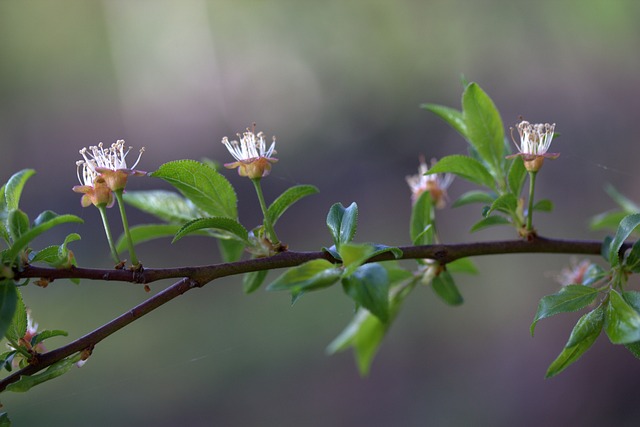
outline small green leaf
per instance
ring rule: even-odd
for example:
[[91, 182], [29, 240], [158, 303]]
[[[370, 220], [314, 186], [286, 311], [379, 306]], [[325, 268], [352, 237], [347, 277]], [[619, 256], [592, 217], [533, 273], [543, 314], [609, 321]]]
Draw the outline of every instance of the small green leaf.
[[503, 212], [509, 215], [515, 215], [516, 210], [518, 201], [516, 197], [512, 193], [508, 193], [499, 197], [494, 201], [490, 207], [490, 209], [486, 213], [486, 217], [490, 214], [495, 211]]
[[521, 193], [526, 179], [527, 173], [523, 160], [521, 156], [518, 156], [513, 159], [509, 168], [508, 177], [508, 182], [509, 188], [511, 192], [514, 196], [519, 197]]
[[433, 223], [434, 221], [434, 205], [430, 193], [426, 190], [417, 199], [412, 208], [410, 223], [410, 236], [414, 245], [423, 245], [432, 244], [434, 239]]
[[607, 307], [605, 322], [605, 330], [610, 340], [614, 344], [629, 344], [640, 340], [640, 314], [629, 305], [617, 291], [611, 290], [609, 294], [609, 301]]
[[346, 294], [350, 296], [358, 305], [363, 307], [380, 319], [383, 323], [387, 323], [389, 319], [389, 282], [386, 270], [377, 263], [373, 263], [360, 266], [352, 274], [347, 277], [343, 277], [342, 282], [343, 288]]
[[295, 293], [319, 289], [331, 286], [339, 280], [342, 274], [342, 269], [323, 259], [318, 259], [310, 261], [299, 266], [290, 269], [273, 281], [267, 288], [268, 291], [274, 291], [287, 290]]
[[8, 279], [0, 281], [0, 337], [4, 337], [13, 319], [18, 303], [18, 298], [19, 298], [15, 283], [11, 279]]
[[19, 209], [14, 209], [9, 212], [8, 220], [9, 232], [11, 237], [14, 242], [18, 240], [21, 236], [28, 232], [30, 228], [29, 219], [26, 213]]
[[12, 176], [4, 187], [4, 195], [8, 212], [9, 211], [19, 208], [19, 201], [25, 184], [28, 179], [35, 174], [35, 170], [31, 169], [23, 169]]
[[452, 173], [464, 179], [474, 183], [488, 187], [495, 190], [495, 182], [493, 177], [484, 165], [477, 160], [467, 156], [459, 155], [450, 155], [442, 158], [428, 170], [427, 174], [442, 173]]
[[433, 112], [445, 121], [457, 131], [466, 139], [467, 137], [467, 131], [466, 126], [462, 112], [455, 109], [439, 105], [433, 104], [423, 104], [419, 107], [429, 111]]
[[369, 258], [373, 252], [373, 247], [366, 244], [356, 244], [351, 243], [347, 244], [340, 245], [339, 253], [345, 267], [345, 271], [342, 277], [345, 277], [351, 274]]
[[220, 230], [230, 233], [227, 235], [231, 238], [234, 238], [243, 242], [249, 244], [248, 231], [239, 223], [233, 219], [224, 217], [212, 217], [208, 218], [201, 218], [193, 220], [184, 224], [176, 234], [172, 242], [173, 243], [185, 236], [199, 230], [208, 229], [213, 229]]
[[317, 187], [310, 185], [298, 185], [288, 189], [277, 198], [268, 208], [267, 213], [272, 225], [274, 225], [283, 213], [292, 205], [297, 201], [309, 195], [315, 194], [319, 192]]
[[204, 211], [198, 208], [189, 200], [174, 192], [159, 190], [153, 190], [151, 191], [131, 191], [124, 194], [124, 201], [142, 211], [151, 214], [164, 221], [171, 223], [176, 223], [181, 224], [190, 220], [205, 216]]
[[453, 306], [457, 306], [463, 304], [463, 298], [454, 282], [453, 278], [448, 271], [443, 271], [432, 280], [432, 287], [435, 293], [446, 303]]
[[473, 190], [465, 193], [456, 200], [452, 205], [453, 208], [458, 207], [469, 204], [476, 203], [492, 204], [497, 197], [495, 194], [477, 190]]
[[27, 330], [28, 321], [26, 308], [22, 299], [20, 292], [16, 290], [16, 305], [14, 314], [11, 322], [4, 335], [8, 339], [16, 343], [22, 338], [24, 337]]
[[83, 223], [82, 219], [74, 215], [60, 215], [53, 218], [32, 228], [27, 232], [21, 235], [19, 239], [15, 241], [11, 248], [6, 252], [6, 259], [10, 260], [14, 260], [20, 251], [26, 247], [31, 241], [54, 226], [66, 223]]
[[598, 294], [598, 290], [587, 286], [579, 285], [569, 285], [563, 287], [560, 291], [555, 294], [545, 296], [540, 300], [536, 314], [530, 328], [531, 335], [533, 336], [536, 324], [540, 320], [561, 313], [578, 311], [592, 303], [596, 298]]
[[47, 222], [52, 219], [57, 218], [58, 214], [50, 210], [45, 210], [38, 215], [34, 221], [33, 224], [34, 227], [42, 224]]
[[[160, 238], [173, 237], [183, 226], [176, 224], [144, 224], [136, 226], [130, 228], [130, 233], [134, 246], [144, 242]], [[116, 243], [116, 249], [119, 253], [128, 249], [128, 245], [126, 237], [123, 233], [118, 239]], [[207, 235], [203, 232], [198, 234]]]
[[498, 111], [490, 97], [475, 83], [471, 83], [466, 88], [463, 94], [462, 101], [464, 122], [466, 126], [468, 141], [473, 146], [480, 156], [497, 173], [499, 172], [504, 148], [504, 130], [502, 121]]
[[199, 208], [213, 217], [220, 217], [237, 218], [237, 200], [235, 192], [232, 186], [226, 178], [210, 167], [202, 163], [192, 160], [179, 160], [163, 164], [157, 171], [151, 173], [150, 176], [161, 178], [172, 185]]
[[11, 427], [11, 421], [8, 415], [8, 413], [4, 412], [2, 413], [0, 413], [0, 427]]
[[632, 201], [623, 195], [619, 192], [611, 185], [606, 185], [605, 190], [610, 197], [623, 209], [625, 213], [629, 214], [634, 213], [640, 213], [640, 207]]
[[631, 249], [624, 260], [624, 264], [627, 268], [633, 272], [640, 272], [640, 240], [636, 240], [633, 245]]
[[547, 199], [543, 199], [535, 203], [534, 207], [533, 205], [533, 210], [536, 211], [551, 212], [553, 209], [553, 202]]
[[510, 225], [511, 223], [507, 218], [497, 215], [493, 215], [485, 218], [481, 220], [475, 224], [471, 227], [470, 232], [474, 232], [490, 227], [500, 225]]
[[461, 258], [447, 264], [446, 266], [448, 273], [457, 273], [478, 274], [478, 269], [470, 258]]
[[571, 335], [567, 344], [561, 353], [552, 363], [548, 369], [545, 377], [550, 378], [558, 374], [580, 358], [593, 344], [601, 332], [604, 318], [603, 314], [604, 308], [600, 305], [599, 307], [581, 317], [572, 331]]
[[220, 251], [222, 258], [223, 262], [228, 263], [237, 261], [241, 258], [246, 246], [243, 242], [233, 239], [217, 239], [218, 247]]
[[260, 271], [255, 271], [244, 274], [243, 279], [243, 289], [246, 294], [250, 294], [258, 289], [264, 281], [267, 275], [268, 270], [258, 270]]
[[620, 264], [618, 253], [624, 242], [638, 225], [640, 225], [640, 213], [638, 214], [632, 214], [627, 216], [621, 221], [615, 236], [609, 248], [609, 252], [608, 259], [612, 266], [616, 266]]
[[627, 213], [620, 211], [609, 211], [592, 217], [589, 223], [589, 227], [591, 230], [612, 229], [616, 229], [620, 223], [627, 215]]
[[69, 357], [61, 360], [51, 365], [43, 372], [29, 376], [21, 376], [17, 382], [10, 384], [6, 387], [6, 390], [14, 392], [25, 392], [38, 385], [45, 382], [60, 376], [64, 374], [70, 370], [74, 363], [79, 362], [80, 358], [76, 356], [74, 357]]
[[336, 203], [331, 207], [327, 217], [327, 225], [332, 235], [335, 246], [339, 249], [342, 244], [351, 242], [356, 232], [357, 228], [358, 210], [357, 205], [354, 201], [348, 208], [344, 208], [341, 203]]
[[42, 342], [53, 337], [60, 336], [68, 336], [68, 332], [61, 330], [44, 330], [39, 333], [33, 336], [31, 340], [31, 345], [34, 346], [41, 342]]

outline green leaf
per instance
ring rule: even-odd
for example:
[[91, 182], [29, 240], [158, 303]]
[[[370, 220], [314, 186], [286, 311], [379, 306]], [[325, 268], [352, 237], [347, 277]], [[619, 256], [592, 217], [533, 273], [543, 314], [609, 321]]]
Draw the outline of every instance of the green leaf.
[[414, 245], [423, 245], [432, 244], [434, 240], [433, 221], [434, 223], [434, 210], [435, 208], [430, 193], [425, 191], [417, 199], [412, 208], [410, 223], [410, 236]]
[[9, 212], [8, 220], [9, 232], [11, 237], [14, 242], [18, 240], [21, 236], [28, 232], [30, 228], [29, 219], [26, 213], [19, 209], [14, 209]]
[[15, 241], [11, 248], [7, 252], [5, 258], [6, 259], [11, 261], [15, 259], [19, 252], [23, 249], [34, 239], [55, 226], [66, 223], [83, 223], [82, 219], [74, 215], [65, 214], [67, 215], [60, 215], [52, 218], [47, 221], [32, 228], [27, 232], [21, 235], [19, 239]]
[[318, 193], [319, 191], [317, 187], [310, 185], [298, 185], [288, 189], [277, 198], [269, 207], [267, 211], [267, 215], [270, 220], [272, 225], [274, 225], [283, 213], [292, 205], [297, 201], [306, 196]]
[[354, 318], [341, 334], [332, 341], [327, 348], [327, 353], [332, 354], [344, 350], [350, 346], [353, 347], [359, 371], [362, 376], [367, 376], [374, 357], [377, 352], [387, 330], [389, 325], [382, 322], [367, 310], [363, 309], [358, 309]]
[[58, 214], [50, 210], [45, 210], [38, 215], [34, 221], [33, 224], [34, 227], [42, 224], [47, 222], [52, 219], [53, 219], [58, 216]]
[[331, 286], [338, 281], [342, 274], [342, 269], [323, 259], [316, 259], [303, 264], [297, 267], [291, 268], [268, 285], [267, 290], [272, 291], [288, 290], [294, 293], [319, 289]]
[[419, 107], [429, 111], [433, 112], [445, 121], [457, 131], [467, 140], [467, 133], [466, 124], [464, 120], [463, 113], [455, 109], [439, 105], [433, 104], [423, 104]]
[[486, 217], [490, 214], [495, 211], [503, 212], [509, 215], [515, 215], [516, 210], [518, 202], [516, 197], [511, 193], [507, 193], [495, 199], [490, 208], [486, 213]]
[[461, 258], [447, 264], [446, 266], [448, 273], [457, 273], [478, 274], [478, 269], [470, 258]]
[[17, 343], [20, 339], [24, 337], [27, 330], [28, 321], [26, 308], [22, 299], [20, 292], [16, 290], [16, 302], [15, 311], [11, 322], [4, 335], [7, 339]]
[[627, 268], [633, 272], [640, 272], [640, 240], [636, 240], [633, 245], [631, 249], [627, 255], [624, 260], [624, 264]]
[[345, 277], [351, 274], [369, 258], [373, 252], [373, 247], [366, 244], [356, 244], [350, 243], [341, 245], [339, 251], [340, 259], [342, 259], [345, 270], [342, 277]]
[[472, 190], [461, 195], [452, 205], [452, 207], [457, 207], [469, 204], [476, 203], [492, 204], [495, 199], [496, 199], [496, 195], [491, 193], [486, 192], [477, 190]]
[[511, 223], [507, 218], [497, 215], [492, 215], [494, 216], [489, 216], [481, 220], [475, 224], [471, 227], [470, 232], [474, 232], [490, 227], [500, 225], [510, 225]]
[[464, 121], [466, 125], [468, 141], [475, 149], [484, 161], [488, 163], [496, 173], [494, 176], [498, 177], [504, 148], [504, 130], [501, 118], [493, 102], [487, 94], [475, 82], [468, 85], [463, 94], [462, 101]]
[[243, 242], [233, 239], [217, 239], [219, 250], [220, 250], [223, 262], [228, 263], [235, 262], [239, 260], [244, 252], [245, 246]]
[[580, 358], [593, 344], [601, 332], [603, 323], [603, 306], [599, 307], [581, 317], [574, 328], [567, 344], [561, 353], [552, 363], [549, 367], [546, 373], [546, 378], [550, 378], [558, 374]]
[[181, 224], [190, 220], [205, 216], [203, 210], [199, 209], [189, 200], [174, 192], [159, 190], [151, 191], [136, 191], [124, 193], [124, 201], [142, 211], [148, 213], [164, 221], [171, 223], [177, 223]]
[[357, 205], [354, 201], [348, 208], [344, 208], [341, 203], [336, 203], [331, 207], [327, 217], [327, 225], [332, 235], [334, 243], [338, 250], [342, 244], [351, 242], [356, 232], [357, 228], [358, 210]]
[[38, 385], [45, 382], [60, 376], [64, 374], [70, 370], [74, 363], [78, 362], [80, 358], [76, 356], [63, 359], [51, 365], [43, 372], [29, 376], [21, 376], [18, 381], [7, 386], [6, 390], [14, 392], [25, 392]]
[[522, 157], [518, 156], [512, 160], [511, 164], [509, 168], [508, 177], [508, 182], [509, 188], [511, 192], [514, 196], [519, 197], [521, 193], [526, 179], [527, 173]]
[[209, 166], [193, 160], [180, 160], [162, 164], [158, 170], [149, 175], [160, 178], [168, 182], [181, 192], [184, 196], [193, 202], [197, 207], [213, 217], [220, 217], [237, 218], [237, 198], [233, 188], [227, 179]]
[[553, 209], [553, 202], [547, 199], [543, 199], [535, 203], [534, 207], [533, 205], [533, 210], [536, 211], [551, 212]]
[[561, 313], [578, 311], [592, 303], [596, 298], [598, 294], [598, 290], [587, 286], [579, 285], [569, 285], [563, 287], [560, 291], [554, 294], [545, 296], [540, 300], [536, 314], [530, 328], [531, 335], [533, 336], [536, 324], [540, 320]]
[[454, 282], [453, 278], [448, 271], [443, 271], [432, 280], [432, 287], [435, 293], [446, 303], [453, 306], [461, 305], [463, 302], [463, 298]]
[[267, 275], [268, 270], [261, 270], [259, 271], [255, 271], [244, 274], [243, 279], [243, 289], [246, 294], [250, 294], [258, 289], [264, 281]]
[[179, 231], [176, 234], [172, 242], [175, 242], [185, 236], [196, 231], [206, 229], [213, 229], [220, 230], [230, 233], [227, 235], [231, 238], [234, 238], [243, 242], [249, 244], [248, 232], [242, 225], [232, 218], [220, 217], [211, 217], [209, 218], [201, 218], [193, 220], [183, 225]]
[[[134, 245], [155, 239], [161, 238], [172, 237], [183, 227], [177, 224], [145, 224], [136, 226], [130, 228], [130, 232]], [[128, 246], [126, 236], [122, 234], [116, 243], [116, 251], [121, 252], [127, 250]], [[203, 231], [201, 235], [207, 235]]]
[[617, 291], [611, 290], [609, 294], [609, 299], [607, 307], [605, 322], [605, 330], [611, 342], [615, 344], [629, 344], [640, 340], [640, 314], [629, 305]]
[[611, 185], [606, 185], [605, 190], [610, 197], [628, 214], [635, 213], [640, 213], [640, 207], [632, 201], [623, 195], [619, 192]]
[[15, 283], [11, 279], [8, 279], [0, 281], [0, 337], [4, 337], [13, 319], [18, 303], [18, 292]]
[[68, 332], [61, 330], [43, 330], [43, 331], [33, 336], [31, 340], [31, 345], [34, 346], [41, 342], [42, 342], [53, 337], [60, 336], [68, 336]]
[[589, 223], [589, 227], [591, 230], [612, 229], [616, 229], [620, 223], [627, 215], [627, 213], [620, 211], [613, 211], [595, 215], [597, 216], [592, 217]]
[[7, 210], [10, 211], [18, 208], [20, 198], [25, 184], [28, 179], [35, 174], [35, 170], [31, 169], [23, 169], [12, 176], [4, 187], [4, 194]]
[[11, 421], [8, 415], [8, 413], [4, 412], [2, 413], [0, 413], [0, 427], [11, 427]]
[[68, 244], [74, 241], [82, 239], [80, 235], [76, 233], [72, 233], [67, 235], [62, 245], [53, 245], [45, 248], [37, 252], [31, 260], [30, 263], [43, 262], [55, 268], [67, 268], [75, 264], [74, 258], [70, 258], [68, 249], [67, 248]]
[[345, 293], [351, 297], [359, 306], [363, 307], [372, 313], [384, 323], [387, 323], [389, 319], [389, 282], [386, 270], [377, 263], [373, 263], [360, 266], [351, 275], [342, 278], [342, 283]]
[[621, 221], [614, 238], [610, 245], [608, 258], [613, 268], [621, 263], [618, 254], [624, 242], [638, 225], [640, 225], [640, 213], [638, 214], [632, 214], [627, 216]]
[[464, 179], [474, 183], [488, 187], [495, 190], [495, 182], [493, 177], [484, 165], [477, 160], [467, 156], [461, 155], [450, 155], [442, 158], [428, 170], [427, 174], [442, 173], [452, 173]]

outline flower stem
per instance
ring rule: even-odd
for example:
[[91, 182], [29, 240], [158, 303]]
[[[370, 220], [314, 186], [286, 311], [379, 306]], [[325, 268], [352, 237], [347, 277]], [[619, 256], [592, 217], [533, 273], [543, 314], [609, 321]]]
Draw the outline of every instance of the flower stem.
[[533, 213], [533, 206], [535, 186], [535, 182], [537, 171], [529, 171], [529, 197], [527, 213], [526, 231], [533, 231], [532, 221]]
[[251, 179], [254, 185], [259, 201], [261, 209], [263, 214], [264, 220], [263, 224], [266, 231], [267, 236], [273, 245], [277, 245], [280, 243], [278, 239], [272, 224], [267, 214], [267, 210], [260, 182], [260, 178], [255, 179]]
[[114, 191], [118, 204], [123, 226], [124, 232], [127, 240], [128, 248], [131, 259], [131, 263], [134, 267], [139, 265], [139, 261], [136, 256], [133, 242], [129, 228], [126, 214], [124, 206], [123, 194], [123, 190], [122, 189]]
[[106, 214], [106, 207], [103, 205], [97, 207], [100, 213], [104, 228], [107, 238], [112, 256], [116, 263], [120, 263], [121, 262], [118, 255], [114, 242], [108, 221]]

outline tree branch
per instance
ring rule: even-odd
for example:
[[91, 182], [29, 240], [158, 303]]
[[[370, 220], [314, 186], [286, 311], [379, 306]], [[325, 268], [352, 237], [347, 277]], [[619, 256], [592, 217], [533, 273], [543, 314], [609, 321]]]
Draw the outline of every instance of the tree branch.
[[[38, 355], [29, 366], [15, 372], [0, 381], [0, 391], [4, 391], [8, 385], [17, 381], [23, 375], [32, 375], [65, 358], [81, 351], [93, 349], [99, 342], [148, 313], [192, 289], [203, 286], [215, 279], [254, 271], [293, 267], [315, 259], [325, 259], [335, 263], [340, 263], [327, 252], [299, 252], [287, 251], [271, 257], [204, 266], [157, 269], [144, 269], [140, 271], [88, 269], [84, 268], [56, 269], [28, 266], [15, 274], [15, 280], [38, 277], [49, 280], [68, 278], [130, 282], [144, 284], [167, 278], [182, 278], [182, 279], [123, 314], [84, 336], [60, 348]], [[441, 245], [414, 246], [400, 247], [403, 252], [401, 259], [432, 259], [442, 264], [448, 263], [461, 258], [473, 256], [520, 253], [556, 253], [594, 255], [599, 255], [601, 250], [601, 242], [551, 239], [535, 237], [529, 241], [517, 240]], [[386, 252], [371, 259], [367, 262], [375, 262], [395, 259], [392, 253]], [[626, 243], [620, 251], [626, 250], [631, 245]]]

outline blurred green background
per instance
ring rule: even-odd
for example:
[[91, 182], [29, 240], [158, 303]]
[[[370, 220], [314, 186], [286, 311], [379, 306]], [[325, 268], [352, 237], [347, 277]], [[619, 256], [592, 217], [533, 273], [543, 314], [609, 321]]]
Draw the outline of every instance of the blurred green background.
[[[316, 184], [322, 192], [297, 204], [278, 224], [279, 236], [295, 250], [315, 250], [330, 243], [324, 220], [331, 203], [357, 201], [361, 211], [357, 240], [407, 245], [410, 199], [404, 176], [415, 173], [420, 153], [428, 158], [466, 152], [465, 142], [435, 116], [417, 107], [424, 101], [459, 107], [461, 74], [478, 83], [492, 96], [508, 128], [522, 115], [532, 122], [555, 122], [561, 135], [551, 150], [563, 153], [559, 160], [548, 162], [537, 180], [538, 197], [554, 199], [556, 212], [537, 216], [540, 234], [564, 238], [599, 238], [604, 235], [587, 231], [588, 217], [614, 206], [601, 189], [609, 182], [637, 201], [638, 115], [640, 108], [640, 3], [633, 0], [465, 1], [461, 0], [399, 1], [76, 1], [0, 1], [0, 179], [28, 166], [39, 171], [26, 188], [22, 203], [32, 217], [44, 209], [83, 216], [85, 225], [62, 227], [47, 239], [59, 243], [68, 232], [79, 232], [84, 239], [71, 245], [82, 266], [109, 267], [111, 263], [96, 209], [81, 209], [78, 195], [69, 190], [76, 184], [75, 165], [80, 147], [123, 139], [132, 146], [148, 148], [138, 168], [152, 170], [171, 159], [208, 157], [224, 163], [231, 159], [220, 141], [257, 121], [259, 130], [278, 137], [278, 162], [264, 186], [268, 200], [295, 183]], [[414, 291], [383, 345], [368, 378], [360, 378], [349, 352], [326, 358], [324, 348], [350, 320], [353, 308], [338, 288], [307, 296], [292, 307], [285, 293], [242, 295], [240, 278], [229, 278], [186, 294], [99, 344], [85, 367], [25, 394], [4, 394], [1, 400], [16, 425], [79, 426], [220, 426], [557, 425], [635, 425], [640, 409], [635, 401], [640, 365], [626, 350], [601, 338], [582, 360], [555, 379], [543, 380], [546, 368], [562, 348], [578, 315], [565, 315], [541, 322], [533, 339], [527, 331], [540, 297], [558, 290], [553, 277], [570, 260], [570, 256], [516, 255], [476, 259], [482, 275], [458, 279], [467, 303], [459, 308], [446, 307], [427, 287]], [[54, 346], [89, 332], [148, 297], [139, 286], [117, 283], [56, 281], [45, 290], [30, 285], [23, 293], [42, 329], [66, 328], [71, 336], [50, 341]], [[209, 264], [219, 260], [214, 243], [192, 236], [173, 245], [166, 241], [140, 245], [138, 252], [146, 267]], [[480, 216], [480, 206], [440, 211], [439, 230], [445, 243], [516, 237], [510, 230], [491, 229], [469, 236], [468, 229]], [[249, 181], [224, 171], [238, 191], [241, 221], [250, 228], [259, 222], [259, 210]], [[168, 188], [152, 178], [131, 180], [129, 190]], [[457, 179], [450, 190], [452, 199], [472, 187]], [[131, 213], [133, 224], [151, 220], [143, 214]], [[164, 288], [169, 282], [152, 285], [152, 293]], [[120, 231], [114, 210], [113, 227]]]

